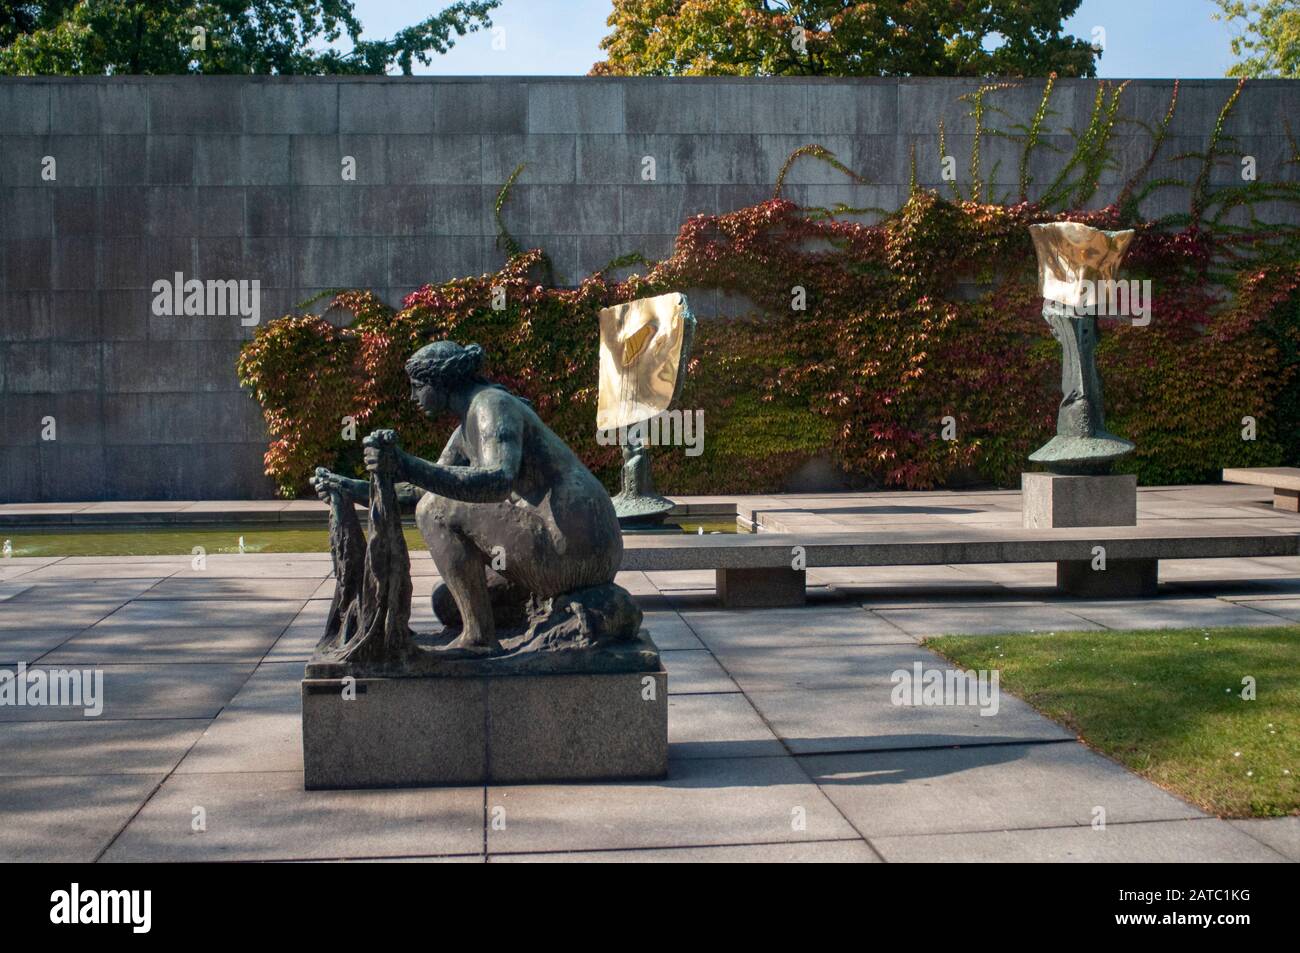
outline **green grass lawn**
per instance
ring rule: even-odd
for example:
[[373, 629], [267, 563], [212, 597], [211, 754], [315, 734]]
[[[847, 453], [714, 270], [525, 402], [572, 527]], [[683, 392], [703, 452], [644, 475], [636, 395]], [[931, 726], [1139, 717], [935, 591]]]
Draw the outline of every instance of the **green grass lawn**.
[[[1277, 816], [1300, 813], [1300, 626], [1262, 628], [1228, 628], [936, 637], [924, 643], [964, 669], [1000, 670], [1001, 687], [1076, 732], [1086, 742], [1164, 788], [1220, 817]], [[1243, 700], [1243, 677], [1255, 679], [1256, 701]]]

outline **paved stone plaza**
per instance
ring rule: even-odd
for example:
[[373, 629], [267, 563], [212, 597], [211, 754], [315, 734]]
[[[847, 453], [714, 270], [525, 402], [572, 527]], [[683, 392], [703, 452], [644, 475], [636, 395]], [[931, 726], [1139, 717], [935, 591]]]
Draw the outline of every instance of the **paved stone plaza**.
[[[10, 558], [0, 562], [0, 663], [104, 670], [106, 701], [100, 718], [57, 708], [0, 708], [0, 859], [73, 861], [369, 859], [792, 860], [1280, 861], [1300, 859], [1300, 818], [1229, 822], [1210, 817], [1101, 756], [1006, 692], [992, 717], [973, 707], [898, 708], [891, 703], [892, 671], [944, 663], [917, 643], [927, 635], [946, 634], [1300, 623], [1300, 562], [1294, 558], [1165, 561], [1159, 600], [1085, 601], [1057, 597], [1050, 563], [809, 570], [809, 606], [789, 609], [718, 609], [711, 571], [624, 573], [617, 579], [637, 597], [669, 672], [670, 771], [666, 782], [321, 792], [303, 791], [299, 681], [324, 621], [332, 589], [329, 555], [323, 554], [213, 556], [196, 572], [188, 556]], [[764, 525], [786, 532], [866, 531], [943, 521], [1019, 523], [1018, 493], [786, 496], [763, 501]], [[1139, 521], [1200, 520], [1300, 529], [1300, 518], [1271, 509], [1267, 488], [1217, 486], [1140, 490]], [[0, 506], [0, 519], [35, 514], [58, 519], [133, 508], [120, 503]], [[275, 503], [134, 504], [163, 510], [236, 509], [265, 518], [321, 505]], [[427, 594], [435, 579], [428, 553], [412, 552], [417, 629], [434, 625]], [[1105, 830], [1091, 827], [1097, 806], [1106, 808]]]

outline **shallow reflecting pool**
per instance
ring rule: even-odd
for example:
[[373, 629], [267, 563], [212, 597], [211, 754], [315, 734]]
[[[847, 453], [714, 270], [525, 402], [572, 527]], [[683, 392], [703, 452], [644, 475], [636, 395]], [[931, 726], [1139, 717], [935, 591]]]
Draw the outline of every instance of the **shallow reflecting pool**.
[[[199, 546], [205, 554], [328, 552], [328, 532], [324, 526], [298, 527], [275, 524], [244, 523], [177, 527], [157, 526], [121, 526], [98, 528], [52, 528], [39, 530], [0, 530], [0, 541], [8, 544], [3, 551], [15, 557], [54, 556], [116, 556], [193, 555]], [[684, 518], [670, 521], [654, 532], [700, 533], [736, 532], [735, 520], [692, 521]], [[410, 549], [423, 549], [423, 542], [415, 526], [407, 526], [404, 531]]]

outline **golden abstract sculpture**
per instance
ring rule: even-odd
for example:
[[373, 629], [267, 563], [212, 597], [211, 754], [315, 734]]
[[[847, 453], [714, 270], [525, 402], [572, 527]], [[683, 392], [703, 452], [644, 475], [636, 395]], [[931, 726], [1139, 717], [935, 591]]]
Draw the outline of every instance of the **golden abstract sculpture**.
[[600, 336], [599, 391], [596, 428], [603, 430], [630, 427], [667, 410], [678, 390], [689, 326], [693, 329], [694, 320], [683, 294], [669, 293], [603, 309], [599, 314]]
[[660, 522], [674, 504], [656, 493], [650, 469], [649, 445], [644, 424], [668, 410], [680, 391], [696, 323], [683, 293], [669, 293], [603, 309], [599, 315], [600, 336], [597, 434], [618, 434], [614, 438], [622, 447], [624, 459], [621, 491], [612, 499], [621, 523]]
[[1101, 381], [1096, 368], [1095, 353], [1099, 337], [1096, 303], [1105, 299], [1134, 231], [1106, 232], [1072, 221], [1029, 226], [1038, 260], [1039, 286], [1044, 299], [1043, 315], [1062, 347], [1062, 398], [1058, 412], [1057, 435], [1028, 458], [1059, 474], [1105, 473], [1113, 461], [1135, 449], [1133, 443], [1106, 431]]
[[1117, 232], [1103, 231], [1073, 221], [1029, 226], [1038, 259], [1040, 294], [1047, 300], [1079, 308], [1089, 305], [1089, 286], [1095, 289], [1100, 282], [1114, 280], [1121, 262], [1135, 233], [1131, 229]]

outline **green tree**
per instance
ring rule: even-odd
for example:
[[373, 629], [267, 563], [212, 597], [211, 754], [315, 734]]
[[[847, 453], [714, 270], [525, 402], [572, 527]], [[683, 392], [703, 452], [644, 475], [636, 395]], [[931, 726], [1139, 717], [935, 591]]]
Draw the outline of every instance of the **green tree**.
[[1094, 76], [1099, 51], [1080, 38], [1063, 34], [1063, 22], [1079, 7], [1081, 0], [720, 0], [616, 0], [607, 22], [614, 31], [600, 43], [608, 58], [594, 65], [593, 75], [801, 75], [864, 76], [932, 75], [955, 76]]
[[1231, 48], [1238, 61], [1227, 70], [1227, 75], [1254, 78], [1300, 78], [1300, 2], [1296, 0], [1215, 0], [1221, 11], [1213, 16], [1227, 22], [1239, 31], [1231, 40]]
[[[6, 3], [0, 6], [0, 73], [30, 75], [175, 74], [383, 74], [394, 66], [409, 75], [415, 60], [426, 65], [453, 46], [457, 37], [491, 25], [489, 14], [501, 0], [461, 0], [384, 40], [365, 40], [350, 0], [52, 0], [45, 2]], [[346, 39], [351, 49], [340, 50], [337, 45]]]

